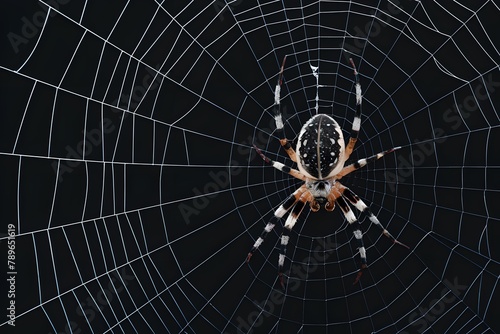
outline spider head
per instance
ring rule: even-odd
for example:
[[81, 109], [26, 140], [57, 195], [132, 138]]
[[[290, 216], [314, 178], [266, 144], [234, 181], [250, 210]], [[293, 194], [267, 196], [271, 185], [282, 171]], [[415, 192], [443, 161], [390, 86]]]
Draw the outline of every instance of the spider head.
[[315, 199], [317, 203], [321, 205], [326, 203], [327, 201], [328, 196], [331, 190], [332, 184], [327, 180], [308, 180], [307, 182], [306, 180], [306, 185], [309, 191]]

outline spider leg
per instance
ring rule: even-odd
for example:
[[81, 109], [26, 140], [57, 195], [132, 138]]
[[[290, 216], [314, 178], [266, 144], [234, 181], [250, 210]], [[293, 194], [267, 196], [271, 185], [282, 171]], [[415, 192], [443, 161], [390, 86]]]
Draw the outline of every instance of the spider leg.
[[370, 221], [376, 225], [381, 230], [383, 234], [396, 244], [398, 244], [406, 248], [410, 249], [408, 246], [400, 242], [391, 235], [382, 225], [376, 216], [371, 211], [369, 207], [353, 192], [339, 182], [336, 182], [334, 188], [343, 195], [336, 200], [353, 230], [353, 234], [357, 241], [361, 260], [361, 266], [353, 285], [357, 284], [363, 273], [363, 270], [367, 268], [366, 251], [363, 244], [362, 233], [359, 222], [356, 226], [354, 223], [358, 221], [349, 206], [345, 200], [346, 199], [360, 211], [364, 213], [369, 217]]
[[283, 272], [284, 263], [286, 252], [286, 247], [288, 243], [289, 239], [289, 234], [298, 219], [304, 208], [305, 204], [310, 197], [306, 195], [310, 193], [305, 192], [299, 199], [294, 205], [292, 210], [287, 218], [281, 238], [280, 255], [279, 253], [278, 266], [279, 267], [278, 274], [280, 284], [283, 290], [285, 290], [285, 285], [284, 281]]
[[354, 236], [357, 242], [357, 248], [358, 248], [361, 260], [361, 265], [356, 278], [352, 285], [357, 284], [362, 275], [363, 270], [367, 268], [366, 250], [364, 246], [363, 239], [363, 233], [359, 222], [351, 209], [343, 197], [344, 196], [339, 196], [336, 201], [347, 220], [348, 221], [348, 225], [351, 229]]
[[381, 230], [383, 234], [387, 237], [394, 243], [402, 246], [410, 250], [410, 247], [400, 242], [388, 231], [384, 228], [378, 219], [371, 211], [369, 207], [353, 192], [348, 188], [344, 186], [337, 182], [340, 186], [344, 187], [343, 196], [351, 203], [361, 212], [365, 213], [368, 217], [372, 223], [373, 223]]
[[274, 105], [274, 117], [276, 126], [276, 130], [277, 134], [280, 139], [280, 143], [290, 157], [292, 161], [296, 162], [296, 154], [293, 148], [288, 140], [285, 135], [284, 130], [284, 126], [281, 112], [280, 107], [280, 95], [283, 76], [283, 72], [286, 59], [286, 56], [285, 56], [282, 63], [278, 79], [275, 90]]
[[351, 134], [348, 145], [346, 146], [344, 154], [344, 161], [348, 160], [348, 159], [352, 152], [357, 141], [361, 123], [361, 118], [362, 110], [361, 106], [362, 100], [362, 92], [357, 69], [352, 58], [350, 58], [350, 62], [354, 70], [355, 79], [356, 101], [356, 112], [355, 116], [353, 120]]
[[255, 145], [254, 146], [254, 147], [259, 155], [260, 155], [265, 162], [270, 164], [275, 168], [294, 177], [303, 181], [306, 181], [306, 176], [304, 175], [299, 171], [295, 169], [289, 167], [279, 162], [274, 161], [265, 156], [259, 148]]
[[[274, 219], [277, 220], [281, 219], [295, 204], [300, 198], [306, 190], [305, 184], [299, 188], [293, 193], [282, 203], [274, 213]], [[265, 238], [268, 234], [274, 227], [275, 223], [268, 222], [258, 239], [255, 242], [252, 248], [248, 254], [246, 260], [247, 264], [249, 262], [254, 253], [263, 242]]]
[[389, 153], [391, 153], [401, 148], [402, 147], [396, 147], [389, 150], [381, 152], [367, 158], [365, 158], [361, 159], [354, 163], [344, 167], [339, 173], [335, 176], [337, 180], [348, 174], [365, 166], [370, 163], [375, 161], [381, 158], [385, 155]]

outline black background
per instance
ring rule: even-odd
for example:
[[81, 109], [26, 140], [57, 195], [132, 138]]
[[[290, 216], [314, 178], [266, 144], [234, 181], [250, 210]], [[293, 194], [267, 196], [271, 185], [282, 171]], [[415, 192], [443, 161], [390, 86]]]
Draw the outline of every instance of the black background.
[[[31, 1], [4, 1], [2, 12], [0, 153], [2, 201], [2, 253], [7, 254], [6, 225], [16, 225], [16, 333], [25, 333], [199, 333], [347, 333], [417, 333], [426, 329], [431, 333], [492, 333], [499, 330], [493, 311], [498, 308], [499, 246], [499, 188], [499, 63], [498, 4], [489, 0], [469, 10], [457, 3], [442, 5], [414, 1], [374, 2], [235, 1], [191, 2], [120, 1], [108, 6], [96, 1], [61, 0], [48, 3]], [[359, 285], [351, 286], [360, 261], [340, 210], [303, 214], [292, 233], [285, 266], [290, 269], [287, 292], [281, 292], [276, 278], [280, 227], [276, 227], [248, 265], [244, 262], [247, 252], [279, 204], [301, 183], [263, 163], [251, 147], [256, 143], [268, 156], [291, 166], [274, 133], [272, 104], [279, 65], [286, 54], [282, 102], [287, 137], [293, 140], [314, 111], [317, 84], [309, 66], [320, 66], [319, 111], [333, 115], [348, 136], [355, 109], [354, 79], [348, 58], [352, 57], [358, 66], [364, 95], [362, 129], [352, 161], [400, 145], [401, 150], [345, 178], [343, 182], [363, 198], [386, 227], [412, 250], [394, 246], [364, 219], [369, 266]], [[14, 330], [1, 320], [2, 333]], [[1, 300], [8, 303], [6, 286]]]

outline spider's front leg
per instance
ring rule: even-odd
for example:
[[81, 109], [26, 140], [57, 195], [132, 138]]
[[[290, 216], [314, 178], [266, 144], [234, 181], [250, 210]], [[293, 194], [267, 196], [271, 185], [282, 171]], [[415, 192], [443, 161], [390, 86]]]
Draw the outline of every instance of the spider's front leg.
[[[352, 125], [351, 136], [345, 150], [343, 159], [346, 161], [348, 160], [353, 150], [359, 134], [361, 122], [362, 106], [362, 94], [361, 85], [359, 79], [359, 75], [357, 71], [356, 67], [352, 58], [350, 58], [350, 62], [353, 68], [355, 77], [356, 103], [356, 113]], [[369, 163], [381, 158], [386, 154], [393, 152], [402, 147], [395, 147], [367, 158], [361, 159], [354, 163], [350, 165], [346, 166], [336, 175], [336, 179], [339, 179], [348, 174], [364, 166]]]
[[354, 62], [352, 58], [349, 58], [350, 62], [353, 68], [355, 77], [356, 102], [356, 112], [355, 116], [353, 120], [351, 134], [348, 144], [345, 149], [344, 157], [344, 161], [348, 160], [348, 159], [352, 152], [357, 141], [361, 123], [361, 118], [362, 110], [361, 106], [362, 102], [362, 94], [361, 85], [359, 79], [359, 75]]
[[274, 111], [274, 116], [276, 127], [276, 131], [280, 141], [281, 146], [283, 147], [292, 161], [296, 162], [296, 155], [295, 151], [291, 145], [289, 140], [285, 136], [283, 119], [280, 106], [281, 106], [280, 102], [281, 96], [281, 87], [283, 80], [283, 72], [286, 59], [286, 56], [285, 56], [282, 63], [277, 83], [275, 88], [274, 105], [273, 109]]

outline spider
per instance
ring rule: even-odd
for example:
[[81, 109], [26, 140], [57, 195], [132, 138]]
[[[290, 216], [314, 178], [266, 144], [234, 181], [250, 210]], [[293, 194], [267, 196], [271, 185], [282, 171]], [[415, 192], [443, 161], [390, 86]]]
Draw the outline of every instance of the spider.
[[[350, 207], [349, 203], [361, 212], [367, 215], [370, 221], [376, 225], [383, 233], [387, 237], [394, 243], [410, 249], [409, 247], [395, 239], [382, 225], [366, 204], [351, 190], [339, 182], [342, 177], [400, 148], [396, 147], [345, 166], [345, 162], [349, 159], [358, 137], [361, 123], [361, 114], [362, 92], [357, 69], [353, 60], [349, 60], [354, 70], [356, 98], [356, 113], [353, 120], [350, 138], [346, 147], [344, 140], [342, 130], [337, 122], [327, 114], [317, 114], [311, 118], [304, 124], [299, 133], [295, 150], [284, 134], [284, 126], [280, 109], [280, 94], [286, 57], [284, 56], [275, 90], [274, 103], [274, 117], [276, 125], [276, 131], [280, 139], [280, 143], [292, 161], [297, 164], [298, 170], [272, 160], [265, 156], [255, 144], [254, 147], [263, 160], [275, 168], [296, 178], [301, 180], [305, 183], [294, 191], [274, 212], [275, 219], [280, 220], [286, 213], [290, 211], [285, 223], [281, 238], [280, 252], [278, 261], [280, 286], [284, 289], [283, 269], [287, 245], [289, 241], [289, 234], [307, 203], [308, 203], [312, 212], [316, 212], [323, 206], [328, 211], [334, 210], [335, 204], [339, 206], [346, 219], [356, 241], [360, 256], [361, 264], [353, 285], [357, 284], [367, 266], [366, 250], [363, 243], [363, 234], [360, 224]], [[269, 221], [246, 257], [247, 264], [267, 235], [274, 228], [275, 224]]]

